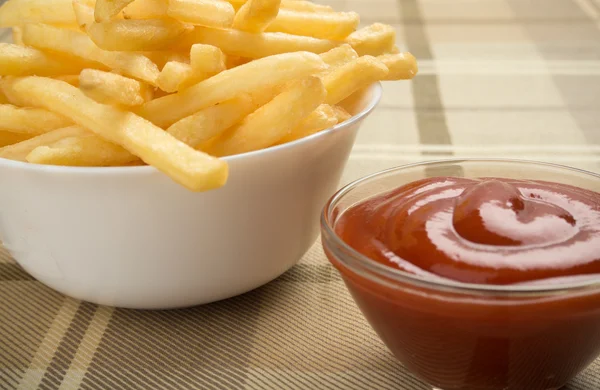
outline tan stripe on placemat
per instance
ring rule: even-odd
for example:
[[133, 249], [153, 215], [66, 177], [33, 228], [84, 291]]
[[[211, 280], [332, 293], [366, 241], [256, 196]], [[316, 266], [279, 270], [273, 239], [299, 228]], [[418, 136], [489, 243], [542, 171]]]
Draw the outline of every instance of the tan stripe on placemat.
[[95, 313], [91, 323], [82, 339], [70, 366], [60, 387], [59, 390], [67, 390], [79, 388], [109, 323], [114, 311], [113, 307], [100, 306]]
[[55, 352], [59, 346], [71, 323], [79, 307], [79, 302], [68, 297], [63, 303], [53, 322], [41, 343], [18, 387], [19, 390], [26, 390], [38, 388], [51, 362]]

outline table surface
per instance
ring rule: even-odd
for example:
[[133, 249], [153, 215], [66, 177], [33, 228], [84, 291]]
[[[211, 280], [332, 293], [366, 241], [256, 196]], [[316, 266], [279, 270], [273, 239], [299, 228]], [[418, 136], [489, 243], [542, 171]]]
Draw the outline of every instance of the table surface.
[[[0, 388], [86, 389], [181, 388], [224, 388], [429, 389], [396, 363], [358, 311], [336, 272], [327, 262], [318, 244], [291, 271], [264, 287], [239, 297], [193, 309], [159, 312], [123, 310], [83, 303], [64, 297], [33, 280], [0, 250]], [[363, 126], [343, 178], [343, 184], [369, 173], [410, 162], [455, 156], [468, 157], [514, 157], [556, 162], [600, 172], [600, 0], [322, 0], [338, 9], [359, 11], [364, 25], [377, 20], [394, 25], [400, 45], [418, 57], [421, 72], [412, 82], [385, 83], [383, 101]], [[600, 389], [600, 362], [595, 363], [565, 388], [572, 390]], [[10, 40], [10, 35], [0, 32], [0, 40]]]

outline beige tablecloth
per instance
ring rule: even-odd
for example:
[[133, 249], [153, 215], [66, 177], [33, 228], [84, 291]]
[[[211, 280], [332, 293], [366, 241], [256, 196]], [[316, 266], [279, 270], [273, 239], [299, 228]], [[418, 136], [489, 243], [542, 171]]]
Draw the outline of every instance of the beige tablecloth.
[[[0, 254], [0, 389], [24, 388], [61, 389], [215, 389], [429, 389], [394, 360], [361, 316], [335, 271], [327, 262], [318, 244], [295, 267], [277, 280], [253, 292], [226, 301], [185, 310], [159, 312], [122, 310], [70, 300], [36, 282], [4, 254]], [[508, 156], [556, 162], [600, 172], [600, 0], [322, 0], [340, 10], [360, 11], [363, 25], [376, 20], [395, 25], [399, 41], [419, 58], [420, 74], [413, 82], [386, 83], [383, 101], [365, 124], [349, 161], [343, 182], [395, 165], [448, 156]], [[600, 389], [600, 362], [596, 363], [566, 387], [570, 390]]]

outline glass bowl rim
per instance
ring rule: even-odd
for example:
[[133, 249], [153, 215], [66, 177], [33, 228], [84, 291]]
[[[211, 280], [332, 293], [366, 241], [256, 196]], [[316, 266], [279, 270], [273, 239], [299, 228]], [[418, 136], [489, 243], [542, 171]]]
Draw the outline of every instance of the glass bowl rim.
[[404, 171], [413, 168], [439, 165], [443, 166], [460, 163], [504, 163], [542, 167], [588, 176], [600, 180], [600, 174], [573, 167], [552, 163], [532, 160], [500, 158], [446, 158], [401, 165], [376, 172], [355, 180], [345, 185], [332, 195], [323, 208], [320, 220], [323, 240], [323, 244], [328, 250], [331, 245], [343, 252], [345, 256], [334, 255], [340, 263], [351, 271], [378, 284], [386, 284], [394, 287], [408, 285], [443, 291], [465, 294], [478, 294], [498, 296], [533, 295], [543, 295], [555, 293], [576, 292], [584, 290], [600, 290], [600, 278], [571, 283], [551, 285], [492, 285], [469, 283], [441, 280], [433, 280], [393, 268], [377, 262], [362, 254], [343, 241], [336, 233], [331, 223], [334, 206], [346, 195], [352, 190], [381, 177]]

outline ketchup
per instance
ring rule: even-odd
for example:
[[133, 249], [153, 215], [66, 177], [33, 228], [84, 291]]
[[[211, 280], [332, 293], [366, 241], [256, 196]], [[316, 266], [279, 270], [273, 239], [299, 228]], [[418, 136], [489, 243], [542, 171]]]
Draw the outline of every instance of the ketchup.
[[[334, 231], [347, 244], [373, 261], [420, 277], [393, 278], [359, 266], [366, 260], [348, 262], [343, 259], [347, 252], [329, 244], [327, 234], [323, 239], [325, 252], [332, 263], [340, 272], [351, 294], [368, 321], [390, 350], [404, 366], [433, 386], [445, 390], [556, 390], [594, 361], [600, 354], [600, 291], [599, 287], [569, 288], [565, 285], [587, 279], [600, 280], [600, 194], [576, 187], [543, 181], [494, 178], [470, 178], [438, 177], [413, 182], [357, 204], [334, 218]], [[486, 285], [479, 289], [455, 287], [465, 283]], [[497, 290], [510, 288], [521, 292], [489, 292], [490, 287]]]
[[336, 232], [348, 244], [371, 259], [401, 270], [426, 277], [470, 283], [502, 285], [546, 280], [548, 283], [570, 281], [573, 277], [600, 273], [600, 194], [568, 185], [538, 181], [531, 181], [490, 178], [475, 179], [440, 177], [417, 181], [401, 187], [385, 195], [367, 201], [347, 211], [336, 224]]

